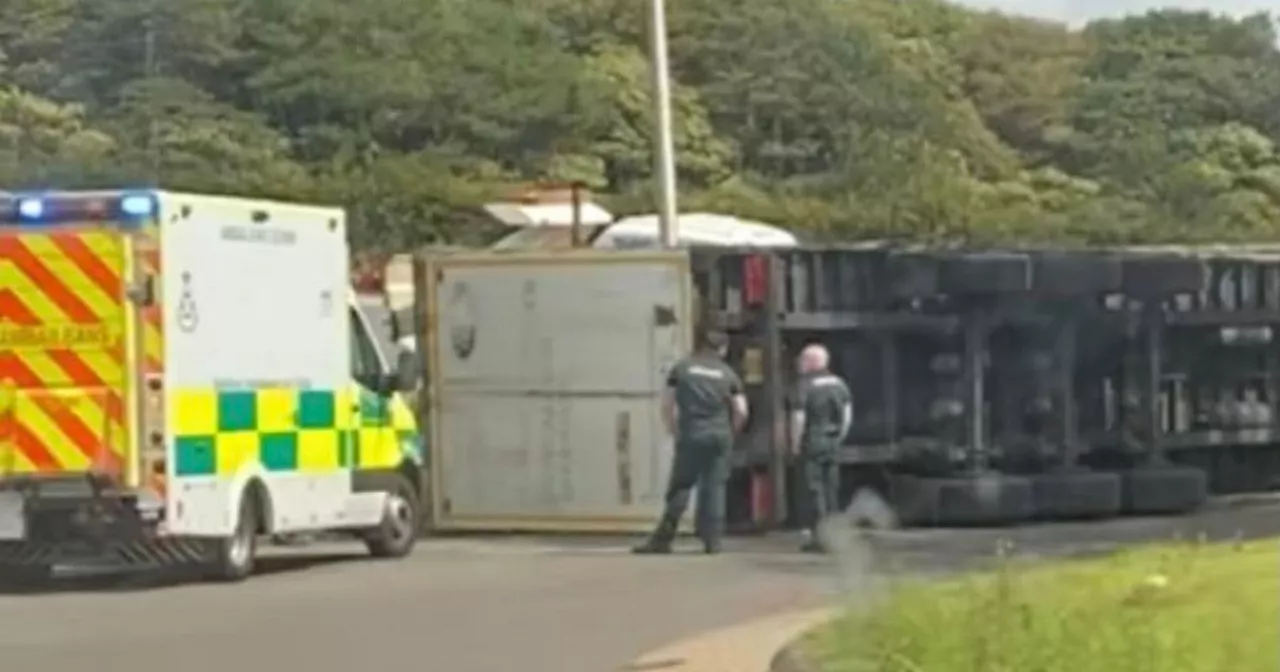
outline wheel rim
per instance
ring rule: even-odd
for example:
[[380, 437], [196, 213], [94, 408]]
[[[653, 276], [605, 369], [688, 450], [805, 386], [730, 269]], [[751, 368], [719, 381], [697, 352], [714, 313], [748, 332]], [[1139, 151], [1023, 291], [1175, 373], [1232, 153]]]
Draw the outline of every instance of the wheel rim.
[[228, 550], [228, 558], [233, 566], [237, 567], [241, 567], [246, 565], [252, 553], [252, 534], [248, 532], [243, 524], [237, 531], [231, 540]]
[[413, 507], [404, 496], [393, 492], [387, 496], [385, 515], [385, 521], [390, 539], [398, 544], [411, 537], [413, 533]]

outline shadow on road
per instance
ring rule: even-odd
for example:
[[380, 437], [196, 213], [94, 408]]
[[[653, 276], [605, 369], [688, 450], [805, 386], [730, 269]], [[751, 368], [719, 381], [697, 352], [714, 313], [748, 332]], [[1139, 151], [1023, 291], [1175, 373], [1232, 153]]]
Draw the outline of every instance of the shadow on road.
[[996, 529], [915, 529], [870, 532], [858, 531], [851, 526], [837, 528], [835, 534], [842, 537], [834, 554], [801, 560], [799, 553], [789, 558], [771, 554], [753, 554], [748, 561], [771, 571], [805, 575], [823, 572], [847, 573], [851, 559], [848, 555], [856, 550], [858, 570], [878, 575], [946, 574], [989, 567], [996, 559], [999, 547], [1012, 556], [1033, 559], [1075, 558], [1103, 555], [1130, 547], [1179, 540], [1201, 540], [1211, 542], [1245, 541], [1280, 536], [1280, 504], [1268, 503], [1238, 507], [1218, 507], [1183, 516], [1114, 519], [1106, 521], [1046, 523]]
[[[76, 570], [47, 579], [0, 582], [0, 596], [60, 594], [94, 592], [137, 592], [214, 582], [197, 568], [189, 567], [136, 570]], [[363, 559], [368, 556], [352, 553], [303, 553], [292, 555], [272, 555], [259, 558], [255, 572], [249, 581], [271, 575], [301, 572]]]

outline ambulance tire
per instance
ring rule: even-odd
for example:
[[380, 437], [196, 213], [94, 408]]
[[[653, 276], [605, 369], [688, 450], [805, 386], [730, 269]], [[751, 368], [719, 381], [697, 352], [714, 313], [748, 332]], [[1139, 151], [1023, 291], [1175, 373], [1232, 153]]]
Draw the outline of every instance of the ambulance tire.
[[256, 490], [251, 487], [246, 489], [242, 496], [235, 530], [231, 536], [217, 541], [214, 545], [214, 557], [212, 569], [212, 579], [225, 582], [237, 582], [245, 580], [254, 573], [258, 538], [260, 506]]
[[420, 526], [420, 517], [421, 509], [415, 489], [410, 481], [402, 475], [397, 474], [389, 485], [382, 521], [378, 526], [366, 532], [363, 537], [370, 554], [376, 558], [401, 558], [410, 554], [416, 543]]
[[1122, 480], [1119, 475], [1107, 472], [1096, 472], [1081, 468], [1065, 468], [1036, 475], [1032, 478], [1036, 500], [1037, 518], [1044, 520], [1090, 520], [1108, 518], [1118, 515], [1122, 508]]

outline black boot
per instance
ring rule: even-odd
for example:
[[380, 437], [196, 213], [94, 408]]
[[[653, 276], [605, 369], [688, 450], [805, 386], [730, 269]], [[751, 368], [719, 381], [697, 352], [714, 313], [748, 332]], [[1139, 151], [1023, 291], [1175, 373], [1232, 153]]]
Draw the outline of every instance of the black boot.
[[822, 541], [820, 536], [817, 530], [809, 530], [805, 543], [800, 546], [800, 551], [804, 553], [823, 554], [827, 553], [828, 549]]
[[664, 518], [650, 537], [643, 543], [632, 548], [633, 554], [646, 555], [670, 554], [672, 550], [672, 541], [675, 535], [677, 523], [673, 523]]
[[800, 547], [801, 552], [805, 553], [820, 554], [824, 554], [828, 552], [827, 547], [819, 541], [815, 539], [811, 539], [805, 543]]
[[672, 551], [672, 546], [670, 541], [660, 539], [655, 536], [650, 538], [643, 543], [632, 548], [632, 553], [639, 555], [653, 555], [670, 554]]

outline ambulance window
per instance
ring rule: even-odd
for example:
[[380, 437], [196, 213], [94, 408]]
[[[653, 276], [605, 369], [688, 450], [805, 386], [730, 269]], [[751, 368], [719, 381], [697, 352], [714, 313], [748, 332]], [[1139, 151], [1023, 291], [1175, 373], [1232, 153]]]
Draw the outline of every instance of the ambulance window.
[[362, 321], [356, 310], [352, 309], [349, 313], [349, 321], [352, 375], [355, 380], [366, 386], [371, 386], [381, 374], [381, 365], [374, 345], [365, 329]]

